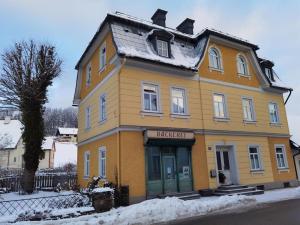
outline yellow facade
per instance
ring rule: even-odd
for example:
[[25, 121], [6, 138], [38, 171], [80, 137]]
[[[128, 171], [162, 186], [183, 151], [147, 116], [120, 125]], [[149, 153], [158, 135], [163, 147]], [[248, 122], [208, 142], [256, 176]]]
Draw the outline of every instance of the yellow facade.
[[[195, 135], [195, 142], [191, 149], [191, 162], [193, 185], [193, 190], [212, 188], [217, 188], [219, 184], [217, 178], [211, 176], [211, 172], [216, 169], [216, 145], [231, 146], [235, 154], [238, 180], [240, 184], [265, 184], [274, 182], [295, 180], [296, 177], [289, 145], [289, 131], [283, 97], [282, 93], [269, 92], [263, 89], [249, 52], [209, 41], [207, 49], [211, 46], [218, 48], [222, 57], [223, 71], [212, 70], [209, 65], [209, 59], [207, 50], [197, 73], [192, 76], [185, 76], [175, 75], [170, 72], [160, 72], [137, 66], [127, 65], [124, 59], [120, 65], [120, 69], [109, 63], [116, 53], [111, 34], [109, 32], [105, 39], [107, 47], [107, 67], [99, 74], [99, 48], [95, 51], [90, 60], [92, 64], [92, 83], [89, 88], [85, 86], [85, 77], [86, 65], [82, 66], [83, 75], [81, 91], [81, 101], [79, 107], [79, 127], [78, 140], [79, 144], [78, 161], [78, 175], [79, 183], [82, 187], [86, 186], [91, 177], [99, 175], [99, 148], [104, 145], [107, 150], [107, 179], [119, 185], [129, 185], [130, 196], [132, 201], [138, 201], [146, 198], [147, 192], [147, 186], [144, 131], [148, 129], [165, 130], [194, 131]], [[142, 103], [142, 83], [149, 83], [159, 85], [159, 100], [160, 112], [156, 114], [143, 112]], [[171, 87], [179, 87], [185, 89], [187, 98], [187, 114], [183, 116], [176, 116], [171, 113]], [[226, 105], [228, 113], [228, 120], [219, 121], [214, 118], [213, 93], [222, 93], [226, 98]], [[287, 170], [277, 170], [274, 144], [284, 144], [286, 149], [286, 155], [289, 167]], [[253, 99], [256, 122], [247, 123], [243, 120], [242, 98], [247, 97]], [[249, 148], [252, 144], [259, 147], [262, 166], [262, 171], [251, 171], [249, 156]], [[246, 57], [250, 77], [240, 76], [237, 72], [237, 54], [242, 54]], [[268, 105], [271, 101], [278, 104], [280, 123], [275, 125], [270, 123]], [[107, 97], [107, 120], [99, 123], [99, 97], [105, 93]], [[90, 177], [84, 177], [84, 155], [85, 151], [90, 151]], [[85, 110], [87, 106], [92, 106], [91, 119], [91, 128], [85, 129]]]

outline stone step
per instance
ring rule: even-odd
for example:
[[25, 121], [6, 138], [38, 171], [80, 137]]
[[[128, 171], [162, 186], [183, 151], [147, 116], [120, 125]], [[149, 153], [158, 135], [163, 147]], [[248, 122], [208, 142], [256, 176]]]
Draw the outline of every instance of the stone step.
[[260, 190], [256, 189], [255, 190], [243, 192], [233, 193], [228, 194], [224, 193], [221, 193], [215, 192], [216, 197], [217, 196], [223, 196], [227, 195], [231, 196], [235, 194], [240, 195], [255, 195], [264, 194], [264, 190]]
[[191, 194], [193, 195], [188, 195], [180, 196], [179, 199], [184, 200], [189, 200], [198, 199], [202, 196], [199, 194]]
[[217, 188], [220, 190], [231, 190], [245, 188], [250, 187], [246, 185], [221, 185], [221, 186]]
[[218, 189], [214, 192], [220, 193], [224, 193], [226, 194], [237, 193], [251, 191], [256, 190], [256, 188], [254, 187], [242, 187], [244, 188], [234, 189]]
[[179, 198], [183, 196], [186, 196], [198, 194], [198, 195], [200, 194], [196, 191], [191, 191], [189, 192], [179, 192], [171, 193], [163, 194], [156, 196], [159, 198], [173, 197], [177, 197]]

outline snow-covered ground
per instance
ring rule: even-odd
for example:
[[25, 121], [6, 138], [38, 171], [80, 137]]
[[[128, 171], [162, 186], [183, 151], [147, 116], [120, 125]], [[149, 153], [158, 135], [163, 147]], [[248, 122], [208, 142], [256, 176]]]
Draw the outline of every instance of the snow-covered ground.
[[[23, 222], [17, 223], [24, 225], [38, 224], [49, 225], [57, 225], [61, 224], [68, 225], [78, 225], [83, 224], [87, 225], [106, 224], [110, 225], [135, 224], [149, 224], [168, 221], [180, 218], [203, 215], [208, 215], [206, 214], [221, 212], [225, 210], [240, 209], [254, 206], [258, 204], [296, 198], [300, 198], [300, 187], [296, 188], [291, 188], [267, 191], [263, 195], [251, 196], [243, 196], [239, 195], [216, 197], [205, 197], [195, 200], [184, 201], [175, 197], [163, 199], [155, 199], [149, 200], [126, 207], [121, 207], [104, 213], [100, 213], [69, 219], [63, 219], [55, 221], [29, 222]], [[66, 209], [65, 211], [69, 213], [78, 210], [78, 209]], [[65, 213], [64, 211], [60, 211], [60, 213]]]

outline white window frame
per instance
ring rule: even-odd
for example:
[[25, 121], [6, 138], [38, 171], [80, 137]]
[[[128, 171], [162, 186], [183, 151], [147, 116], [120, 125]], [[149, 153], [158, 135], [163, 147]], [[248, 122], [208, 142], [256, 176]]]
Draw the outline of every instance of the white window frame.
[[86, 67], [86, 85], [88, 88], [91, 84], [92, 76], [92, 67], [91, 63], [88, 63]]
[[91, 106], [87, 106], [85, 109], [85, 129], [90, 129], [91, 127]]
[[[271, 125], [272, 124], [278, 124], [280, 123], [279, 108], [277, 103], [275, 102], [269, 102], [268, 105], [269, 117]], [[277, 119], [278, 120], [274, 122], [273, 120], [272, 122], [272, 118], [270, 110], [270, 105], [275, 105], [276, 109]]]
[[[85, 151], [84, 154], [84, 177], [87, 178], [90, 176], [90, 151]], [[89, 156], [88, 160], [87, 157], [87, 156]]]
[[[253, 98], [244, 96], [242, 98], [242, 104], [243, 118], [245, 122], [255, 122], [256, 120], [256, 116], [255, 111]], [[245, 112], [244, 101], [249, 101], [250, 103], [250, 114], [252, 118], [251, 119], [247, 118], [245, 118]]]
[[[209, 49], [208, 53], [209, 63], [209, 68], [212, 70], [223, 71], [223, 67], [222, 58], [221, 51], [215, 46], [210, 46]], [[217, 54], [217, 59], [216, 59], [219, 65], [217, 68], [215, 64], [214, 66], [214, 60], [211, 59], [212, 55], [211, 57], [211, 50], [214, 50]]]
[[[101, 95], [100, 94], [99, 101], [99, 120], [100, 122], [104, 122], [107, 118], [107, 102], [106, 93], [105, 93]], [[104, 102], [103, 104], [103, 100], [104, 98]]]
[[[227, 103], [227, 99], [225, 94], [221, 93], [213, 93], [213, 98], [212, 100], [213, 104], [213, 108], [214, 118], [219, 119], [227, 119], [229, 118], [228, 114]], [[215, 105], [215, 101], [214, 97], [217, 95], [218, 96], [222, 96], [223, 98], [223, 103], [224, 117], [217, 116], [216, 113]]]
[[[250, 165], [250, 171], [259, 171], [263, 170], [263, 166], [261, 158], [261, 154], [260, 147], [259, 145], [249, 145], [248, 148], [249, 159]], [[252, 156], [257, 155], [258, 159], [259, 167], [257, 168], [253, 168], [252, 165], [251, 156], [254, 155]], [[250, 148], [256, 148], [257, 152], [258, 153], [250, 153]]]
[[156, 41], [157, 51], [158, 55], [164, 57], [169, 57], [169, 46], [168, 42], [160, 39], [157, 39]]
[[[280, 169], [288, 169], [288, 162], [286, 153], [286, 149], [284, 144], [276, 144], [274, 145], [275, 151], [275, 159], [277, 163], [277, 168]], [[278, 160], [277, 155], [278, 155], [281, 154], [283, 155], [283, 158], [284, 166], [280, 166]], [[281, 148], [282, 149], [282, 153], [277, 153], [276, 149], [278, 148]]]
[[[170, 97], [171, 102], [170, 105], [172, 114], [181, 115], [187, 115], [188, 113], [187, 100], [187, 96], [186, 89], [181, 87], [172, 86], [170, 89], [170, 93], [171, 99]], [[175, 112], [173, 106], [173, 91], [176, 90], [182, 91], [183, 95], [182, 100], [183, 98], [183, 106], [184, 108], [182, 113], [180, 112]]]
[[272, 74], [271, 69], [266, 67], [265, 69], [265, 73], [270, 80], [272, 81]]
[[[141, 89], [142, 87], [142, 110], [143, 112], [156, 113], [160, 113], [161, 108], [160, 103], [160, 86], [157, 84], [149, 82], [142, 82]], [[154, 86], [156, 88], [156, 92], [157, 106], [156, 105], [157, 110], [151, 110], [151, 98], [150, 101], [150, 110], [145, 109], [145, 100], [144, 96], [145, 92], [144, 89], [144, 85]]]
[[[98, 164], [98, 168], [99, 176], [103, 178], [106, 178], [107, 174], [107, 153], [106, 148], [105, 146], [101, 146], [99, 149]], [[102, 153], [104, 153], [104, 157], [102, 157]]]
[[[104, 70], [106, 65], [106, 55], [107, 53], [106, 42], [103, 42], [101, 46], [100, 45], [99, 64], [99, 70], [100, 72]], [[105, 53], [103, 55], [103, 49], [105, 49]]]
[[[244, 54], [239, 53], [237, 56], [236, 61], [237, 59], [237, 67], [238, 75], [243, 76], [248, 76], [246, 77], [250, 76], [249, 72], [248, 63], [246, 56], [242, 55]], [[241, 63], [240, 59], [241, 60], [245, 63], [243, 63], [244, 67], [244, 70], [246, 71], [241, 71]]]

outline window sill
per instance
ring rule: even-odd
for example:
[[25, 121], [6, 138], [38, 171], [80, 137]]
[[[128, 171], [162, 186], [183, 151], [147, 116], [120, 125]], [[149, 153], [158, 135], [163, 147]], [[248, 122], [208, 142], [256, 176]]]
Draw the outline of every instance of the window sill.
[[249, 78], [247, 79], [251, 80], [251, 76], [247, 74], [245, 74], [237, 73], [238, 77], [241, 78], [239, 77]]
[[273, 127], [282, 127], [282, 124], [280, 123], [274, 123], [270, 122], [269, 125]]
[[217, 117], [213, 117], [214, 121], [221, 122], [229, 122], [230, 120], [230, 118], [223, 118]]
[[248, 124], [255, 124], [258, 122], [254, 120], [243, 120], [243, 123]]
[[100, 126], [101, 125], [104, 124], [107, 120], [108, 119], [103, 119], [105, 120], [101, 120], [98, 122]]
[[88, 176], [84, 176], [83, 179], [87, 180], [87, 179], [91, 178]]
[[190, 118], [190, 115], [188, 114], [179, 114], [173, 113], [169, 115], [171, 116], [169, 117], [174, 118], [186, 119]]
[[224, 74], [224, 70], [222, 69], [216, 68], [209, 66], [209, 68], [210, 72], [215, 71], [219, 72], [223, 74]]
[[258, 170], [250, 170], [250, 172], [252, 175], [259, 174], [264, 174], [264, 170], [260, 170], [262, 169]]
[[290, 172], [289, 168], [277, 168], [278, 172], [281, 173]]
[[163, 115], [163, 113], [159, 112], [146, 111], [142, 111], [140, 112], [142, 116], [142, 117], [147, 116], [162, 117]]
[[91, 127], [87, 127], [89, 128], [85, 128], [85, 131], [87, 131], [91, 130]]
[[106, 70], [106, 65], [108, 64], [105, 65], [101, 68], [100, 68], [98, 72], [101, 73], [105, 70]]

